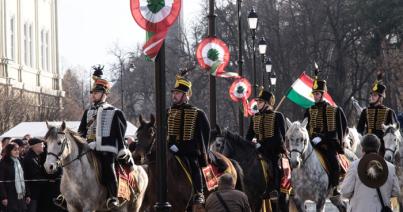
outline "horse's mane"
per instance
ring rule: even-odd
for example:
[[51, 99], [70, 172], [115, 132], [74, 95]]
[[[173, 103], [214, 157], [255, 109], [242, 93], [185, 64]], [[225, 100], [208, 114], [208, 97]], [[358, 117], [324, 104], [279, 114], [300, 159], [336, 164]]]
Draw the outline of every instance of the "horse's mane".
[[242, 146], [247, 146], [254, 147], [254, 144], [252, 142], [248, 142], [248, 141], [238, 134], [232, 132], [228, 130], [225, 130], [224, 134], [224, 138], [227, 140], [236, 142], [236, 144], [238, 144]]
[[[71, 136], [69, 137], [73, 138], [73, 141], [77, 144], [79, 152], [79, 153], [83, 152], [81, 151], [86, 148], [86, 141], [81, 137], [79, 133], [72, 130], [68, 128], [66, 128], [65, 133], [69, 135]], [[50, 126], [48, 131], [45, 136], [45, 139], [49, 138], [53, 139], [57, 139], [57, 135], [59, 131], [59, 128], [54, 126]]]
[[385, 134], [392, 133], [390, 134], [394, 134], [399, 138], [399, 142], [403, 141], [402, 140], [401, 134], [399, 129], [396, 128], [392, 125], [387, 125], [386, 127]]

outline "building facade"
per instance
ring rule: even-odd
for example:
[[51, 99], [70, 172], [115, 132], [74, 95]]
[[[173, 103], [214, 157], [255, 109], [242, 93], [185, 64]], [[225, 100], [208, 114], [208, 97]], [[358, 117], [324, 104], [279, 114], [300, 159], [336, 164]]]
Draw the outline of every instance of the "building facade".
[[20, 98], [29, 99], [23, 103], [32, 107], [30, 111], [36, 111], [36, 114], [31, 114], [28, 118], [29, 120], [47, 118], [45, 114], [50, 114], [61, 110], [64, 93], [61, 87], [61, 74], [59, 66], [58, 32], [57, 15], [57, 0], [0, 0], [0, 83], [1, 95], [6, 95], [11, 99], [16, 101], [16, 98]]

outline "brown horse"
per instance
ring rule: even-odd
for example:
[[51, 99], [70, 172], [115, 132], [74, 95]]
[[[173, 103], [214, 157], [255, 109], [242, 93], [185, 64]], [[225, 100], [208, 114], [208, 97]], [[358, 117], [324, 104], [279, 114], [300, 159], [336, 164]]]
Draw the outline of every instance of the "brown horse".
[[[138, 140], [134, 154], [134, 159], [136, 162], [147, 166], [146, 170], [147, 170], [150, 181], [149, 182], [142, 206], [141, 211], [154, 211], [153, 206], [156, 201], [156, 190], [157, 192], [156, 178], [158, 171], [156, 165], [156, 146], [155, 148], [156, 134], [155, 119], [152, 114], [149, 122], [143, 120], [141, 116], [139, 117], [140, 125], [136, 133], [137, 139]], [[181, 166], [177, 161], [174, 155], [168, 152], [167, 157], [167, 162], [168, 164], [166, 176], [168, 184], [167, 186], [168, 190], [168, 201], [172, 206], [171, 211], [187, 211], [192, 210], [192, 199], [193, 191], [191, 182]], [[237, 170], [229, 159], [224, 159], [229, 167], [228, 172], [237, 180]], [[207, 193], [204, 194], [207, 198]]]

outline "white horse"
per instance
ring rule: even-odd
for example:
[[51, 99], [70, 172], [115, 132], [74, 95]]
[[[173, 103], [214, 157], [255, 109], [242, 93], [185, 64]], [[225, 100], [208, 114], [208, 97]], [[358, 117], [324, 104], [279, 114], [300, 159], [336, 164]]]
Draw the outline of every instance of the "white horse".
[[[402, 191], [403, 188], [403, 163], [401, 159], [403, 155], [403, 146], [401, 145], [402, 137], [399, 129], [398, 129], [396, 124], [392, 124], [394, 125], [382, 125], [384, 133], [383, 139], [385, 147], [385, 152], [384, 159], [392, 163], [396, 166], [396, 174], [398, 175], [399, 181], [399, 186]], [[401, 193], [398, 199], [399, 200], [400, 208], [402, 208], [403, 202], [403, 194], [401, 191]]]
[[[44, 167], [48, 173], [54, 173], [60, 165], [63, 167], [63, 172], [60, 189], [67, 203], [67, 208], [69, 212], [82, 212], [107, 211], [106, 207], [107, 191], [106, 187], [100, 184], [97, 179], [97, 172], [94, 164], [90, 161], [98, 160], [90, 154], [90, 150], [86, 142], [77, 133], [67, 129], [64, 121], [60, 127], [48, 126], [48, 131], [45, 137], [48, 151]], [[125, 203], [115, 211], [124, 212], [138, 212], [141, 206], [146, 188], [148, 184], [148, 178], [144, 169], [140, 166], [134, 166], [135, 176], [138, 188], [138, 193], [131, 192], [130, 200]]]
[[[304, 204], [306, 200], [310, 200], [316, 202], [316, 211], [324, 211], [324, 206], [327, 198], [332, 191], [329, 187], [329, 179], [325, 170], [322, 166], [310, 142], [309, 135], [306, 129], [308, 123], [308, 119], [306, 119], [301, 123], [297, 121], [292, 123], [287, 119], [288, 130], [286, 131], [287, 147], [290, 152], [290, 162], [292, 169], [292, 186], [295, 192], [294, 201], [298, 210], [304, 212], [305, 210]], [[331, 202], [341, 211], [346, 211], [346, 204], [338, 197], [330, 198]]]
[[354, 127], [350, 128], [349, 126], [347, 135], [344, 137], [343, 142], [343, 146], [345, 154], [348, 158], [348, 159], [352, 161], [362, 156], [361, 146], [360, 145], [362, 137], [358, 132], [356, 128]]

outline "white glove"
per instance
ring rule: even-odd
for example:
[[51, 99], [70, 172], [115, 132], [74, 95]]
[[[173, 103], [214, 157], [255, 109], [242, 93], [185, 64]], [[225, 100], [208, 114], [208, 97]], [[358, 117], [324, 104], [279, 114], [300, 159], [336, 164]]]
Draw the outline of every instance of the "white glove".
[[88, 145], [88, 146], [91, 150], [95, 150], [96, 148], [96, 143], [94, 140], [92, 143], [91, 141]]
[[172, 145], [170, 148], [171, 151], [175, 152], [175, 153], [179, 151], [178, 147], [176, 145]]
[[262, 146], [261, 145], [260, 143], [256, 143], [255, 146], [256, 149], [258, 149]]
[[320, 137], [316, 137], [312, 139], [312, 141], [315, 145], [319, 144], [322, 140]]
[[130, 151], [128, 149], [124, 148], [125, 149], [120, 150], [117, 156], [118, 159], [120, 160], [124, 160], [126, 161], [130, 159], [130, 155], [131, 155]]

